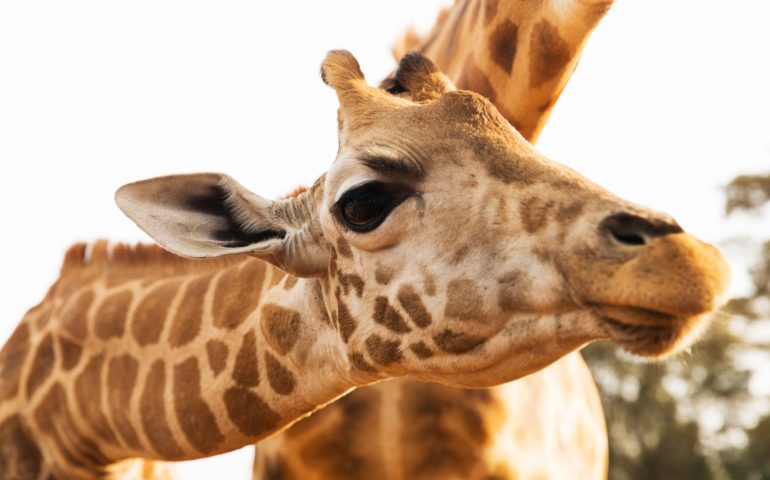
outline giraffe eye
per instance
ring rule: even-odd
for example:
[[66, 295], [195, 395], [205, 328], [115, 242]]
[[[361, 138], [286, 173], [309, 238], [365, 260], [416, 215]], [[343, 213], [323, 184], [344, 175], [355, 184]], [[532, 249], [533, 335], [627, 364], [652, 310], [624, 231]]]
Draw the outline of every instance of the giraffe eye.
[[390, 212], [408, 196], [403, 188], [395, 187], [378, 182], [370, 182], [346, 192], [337, 203], [338, 215], [344, 225], [353, 231], [361, 233], [372, 231], [380, 225], [387, 217]]

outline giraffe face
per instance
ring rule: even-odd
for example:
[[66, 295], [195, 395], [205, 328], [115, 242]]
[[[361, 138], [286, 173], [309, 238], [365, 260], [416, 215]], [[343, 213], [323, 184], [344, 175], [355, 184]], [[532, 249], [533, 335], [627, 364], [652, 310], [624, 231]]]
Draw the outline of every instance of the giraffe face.
[[[450, 90], [445, 83], [427, 77], [422, 89], [417, 79], [398, 71], [410, 84], [398, 99], [368, 90], [356, 95], [346, 90], [355, 79], [326, 79], [341, 94], [339, 155], [325, 178], [323, 199], [319, 207], [320, 225], [332, 251], [328, 277], [334, 297], [330, 303], [345, 340], [361, 368], [420, 376], [424, 379], [471, 386], [489, 385], [530, 373], [591, 340], [610, 337], [631, 353], [656, 357], [682, 346], [702, 322], [704, 314], [720, 305], [729, 274], [719, 251], [685, 234], [672, 218], [623, 201], [567, 168], [542, 157], [498, 113], [489, 101], [471, 92]], [[414, 89], [420, 93], [416, 103], [402, 98]], [[432, 78], [437, 73], [428, 65], [421, 70]], [[434, 85], [445, 91], [426, 94]]]
[[408, 375], [458, 386], [492, 386], [534, 372], [593, 339], [610, 338], [635, 355], [656, 356], [675, 350], [723, 300], [729, 272], [719, 251], [686, 235], [672, 219], [621, 200], [567, 168], [542, 157], [505, 120], [484, 97], [456, 89], [424, 56], [408, 55], [400, 65], [388, 92], [367, 86], [354, 58], [346, 52], [331, 52], [322, 66], [322, 76], [340, 97], [338, 156], [328, 173], [308, 191], [293, 199], [271, 202], [251, 193], [226, 176], [209, 174], [168, 177], [127, 185], [116, 194], [120, 207], [156, 240], [176, 253], [192, 257], [247, 253], [258, 256], [297, 276], [320, 278], [323, 304], [343, 343], [352, 369], [366, 374], [392, 376]]

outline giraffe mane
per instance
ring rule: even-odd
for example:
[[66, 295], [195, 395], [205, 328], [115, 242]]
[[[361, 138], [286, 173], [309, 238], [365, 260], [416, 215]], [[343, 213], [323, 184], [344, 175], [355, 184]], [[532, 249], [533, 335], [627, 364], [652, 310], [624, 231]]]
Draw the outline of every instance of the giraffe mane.
[[143, 243], [130, 244], [126, 243], [111, 243], [105, 240], [99, 240], [92, 243], [78, 242], [69, 247], [65, 254], [61, 269], [61, 276], [77, 271], [90, 270], [103, 271], [107, 270], [126, 273], [131, 272], [145, 272], [155, 270], [180, 274], [211, 271], [238, 264], [253, 257], [246, 254], [237, 254], [224, 257], [205, 259], [190, 259], [172, 253], [155, 244]]

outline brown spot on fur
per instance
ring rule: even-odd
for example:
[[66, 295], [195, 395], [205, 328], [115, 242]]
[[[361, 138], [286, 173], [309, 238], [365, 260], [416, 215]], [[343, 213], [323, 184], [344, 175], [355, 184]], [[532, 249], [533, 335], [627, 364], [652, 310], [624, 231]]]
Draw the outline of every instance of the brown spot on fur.
[[108, 366], [107, 383], [107, 402], [110, 407], [113, 421], [118, 433], [128, 447], [134, 449], [139, 450], [141, 446], [129, 416], [131, 400], [138, 374], [138, 361], [129, 355], [125, 354], [111, 359]]
[[524, 229], [529, 233], [534, 233], [540, 230], [546, 226], [548, 222], [548, 217], [554, 206], [553, 202], [544, 200], [537, 197], [530, 197], [521, 202], [519, 208], [519, 212]]
[[292, 275], [287, 275], [285, 280], [284, 283], [284, 290], [288, 291], [292, 289], [298, 281], [298, 277], [296, 277]]
[[496, 98], [496, 93], [491, 83], [483, 70], [479, 68], [471, 54], [465, 61], [461, 76], [457, 84], [458, 88], [470, 90], [483, 96], [494, 102]]
[[63, 370], [68, 371], [74, 368], [78, 364], [82, 351], [82, 345], [79, 343], [67, 338], [62, 335], [58, 335], [59, 350], [62, 361], [61, 363]]
[[421, 328], [425, 328], [433, 322], [430, 314], [422, 302], [420, 297], [412, 286], [408, 284], [404, 284], [399, 291], [397, 297], [401, 305], [416, 325]]
[[485, 338], [480, 336], [472, 335], [460, 332], [455, 332], [449, 329], [446, 329], [433, 337], [437, 346], [447, 353], [458, 354], [463, 354], [475, 348], [485, 342]]
[[272, 355], [268, 352], [265, 352], [265, 358], [268, 381], [273, 390], [278, 393], [284, 395], [288, 395], [294, 390], [295, 384], [294, 378], [291, 372], [287, 369]]
[[141, 420], [145, 433], [153, 448], [162, 458], [170, 460], [181, 458], [184, 454], [176, 442], [167, 422], [165, 407], [166, 402], [164, 396], [166, 384], [165, 366], [162, 360], [158, 360], [153, 363], [147, 376], [139, 407], [141, 415]]
[[360, 370], [370, 372], [376, 372], [376, 369], [367, 362], [362, 354], [357, 352], [349, 354], [349, 359], [354, 367]]
[[423, 288], [428, 296], [434, 296], [436, 293], [436, 286], [434, 277], [427, 269], [423, 268]]
[[401, 349], [400, 350], [401, 342], [399, 341], [392, 341], [386, 340], [379, 336], [380, 335], [373, 334], [366, 339], [365, 344], [370, 357], [377, 363], [386, 366], [401, 360], [402, 356]]
[[526, 278], [524, 273], [520, 271], [512, 271], [502, 277], [498, 281], [499, 286], [498, 293], [498, 304], [501, 309], [506, 312], [515, 311], [525, 306], [526, 300], [525, 290], [527, 289], [527, 285], [521, 285]]
[[412, 381], [404, 381], [401, 390], [402, 394], [398, 406], [402, 416], [401, 435], [397, 442], [411, 447], [403, 450], [402, 465], [404, 478], [472, 478], [474, 466], [484, 464], [485, 445], [489, 442], [490, 437], [482, 412], [489, 408], [488, 402], [478, 399], [476, 395], [465, 395], [465, 389], [449, 389], [442, 386]]
[[171, 328], [169, 334], [169, 342], [172, 347], [179, 347], [187, 344], [196, 338], [200, 331], [204, 312], [204, 298], [212, 279], [211, 275], [204, 276], [195, 278], [186, 285], [183, 297], [172, 322]]
[[49, 332], [40, 342], [34, 355], [28, 376], [26, 387], [26, 395], [29, 400], [34, 393], [43, 383], [49, 376], [52, 372], [56, 357], [54, 348], [53, 335]]
[[179, 424], [190, 444], [203, 454], [212, 452], [224, 439], [218, 427], [215, 417], [208, 405], [201, 396], [200, 371], [197, 359], [193, 356], [174, 367], [173, 392], [174, 406]]
[[29, 338], [29, 327], [26, 322], [22, 322], [16, 328], [0, 351], [0, 401], [14, 397], [18, 392], [21, 370], [30, 347]]
[[0, 480], [27, 479], [39, 478], [42, 464], [42, 457], [39, 447], [27, 433], [19, 415], [12, 415], [4, 420], [0, 427], [0, 438], [2, 442], [0, 449]]
[[232, 378], [240, 385], [248, 387], [259, 385], [259, 377], [257, 353], [256, 336], [254, 330], [249, 330], [243, 337], [243, 341], [235, 359], [235, 365], [232, 372]]
[[258, 436], [276, 428], [281, 417], [274, 411], [256, 394], [246, 389], [239, 387], [231, 387], [225, 392], [224, 399], [229, 417], [233, 423], [244, 435], [253, 436]]
[[[57, 445], [58, 452], [62, 454], [66, 462], [72, 465], [89, 466], [94, 469], [99, 469], [109, 462], [95, 442], [80, 435], [72, 418], [65, 391], [61, 384], [55, 383], [48, 391], [34, 413], [35, 421], [41, 433], [54, 438], [53, 442]], [[78, 442], [76, 451], [73, 442]]]
[[243, 263], [240, 268], [231, 268], [225, 271], [218, 279], [215, 291], [212, 312], [214, 319], [214, 325], [219, 328], [228, 329], [233, 329], [242, 323], [258, 306], [265, 272], [265, 264], [257, 260]]
[[206, 348], [209, 364], [210, 367], [215, 377], [219, 375], [223, 371], [226, 366], [228, 351], [228, 347], [224, 342], [214, 339], [210, 339], [206, 344]]
[[282, 455], [277, 455], [277, 456], [265, 458], [261, 477], [258, 478], [261, 480], [289, 480], [296, 477], [290, 472], [288, 465]]
[[379, 285], [385, 285], [389, 284], [392, 279], [395, 273], [390, 269], [381, 265], [378, 265], [375, 271], [375, 280]]
[[97, 336], [104, 341], [114, 337], [118, 338], [122, 336], [124, 331], [128, 309], [132, 299], [132, 294], [129, 290], [125, 290], [109, 295], [98, 307], [95, 317], [94, 330]]
[[447, 302], [445, 308], [445, 316], [462, 320], [470, 320], [479, 318], [479, 308], [483, 303], [481, 295], [478, 289], [472, 281], [467, 279], [456, 279], [449, 282], [447, 289]]
[[414, 343], [409, 346], [410, 350], [418, 357], [422, 359], [428, 358], [432, 356], [433, 354], [432, 350], [423, 342], [421, 340], [420, 342]]
[[378, 439], [382, 427], [380, 414], [382, 402], [380, 392], [376, 388], [358, 389], [336, 402], [329, 408], [315, 414], [311, 418], [316, 417], [323, 418], [324, 424], [330, 427], [316, 430], [298, 453], [304, 464], [313, 466], [313, 472], [319, 478], [341, 480], [372, 479], [381, 479], [386, 478], [382, 455], [372, 455], [371, 438]]
[[72, 301], [66, 304], [60, 313], [61, 323], [61, 327], [74, 338], [83, 339], [87, 336], [87, 313], [90, 306], [94, 300], [94, 292], [91, 290], [86, 290], [81, 293]]
[[301, 322], [301, 318], [299, 312], [279, 306], [275, 304], [266, 304], [262, 309], [262, 320], [261, 325], [266, 339], [272, 348], [282, 355], [289, 353], [296, 343], [299, 337]]
[[565, 205], [561, 205], [557, 211], [555, 217], [556, 221], [566, 226], [575, 220], [582, 212], [584, 207], [584, 203], [580, 201], [578, 201]]
[[489, 50], [490, 58], [501, 68], [506, 72], [510, 74], [514, 62], [517, 49], [518, 26], [512, 23], [510, 19], [506, 18], [497, 25], [489, 38]]
[[133, 314], [133, 318], [131, 326], [131, 331], [138, 344], [142, 346], [153, 344], [158, 342], [168, 314], [169, 306], [177, 291], [181, 283], [178, 279], [161, 283], [153, 288], [142, 297]]
[[497, 14], [497, 10], [498, 0], [481, 0], [484, 4], [484, 11], [485, 13], [484, 18], [484, 22], [486, 26], [495, 18]]
[[339, 237], [337, 241], [337, 252], [343, 257], [348, 258], [352, 258], [352, 251], [348, 243], [344, 239], [343, 237]]
[[103, 353], [93, 356], [79, 374], [74, 383], [74, 396], [81, 415], [98, 436], [110, 443], [115, 444], [117, 440], [114, 433], [110, 427], [102, 409], [101, 401], [102, 397], [102, 382], [101, 378], [105, 357], [105, 353]]
[[406, 333], [411, 331], [411, 329], [406, 323], [403, 318], [389, 303], [387, 298], [379, 295], [375, 300], [373, 319], [378, 323], [397, 333]]
[[356, 274], [344, 274], [343, 272], [339, 272], [339, 282], [343, 289], [343, 292], [347, 295], [351, 286], [356, 291], [356, 295], [360, 298], [362, 296], [363, 290], [365, 284], [362, 278]]
[[530, 57], [530, 88], [536, 88], [556, 77], [568, 63], [571, 57], [571, 53], [568, 43], [560, 36], [557, 27], [544, 19], [533, 26], [530, 41], [531, 52]]
[[340, 334], [345, 342], [347, 343], [350, 337], [357, 327], [357, 323], [350, 313], [346, 305], [342, 300], [340, 292], [338, 288], [336, 293], [337, 305], [337, 319], [339, 323]]

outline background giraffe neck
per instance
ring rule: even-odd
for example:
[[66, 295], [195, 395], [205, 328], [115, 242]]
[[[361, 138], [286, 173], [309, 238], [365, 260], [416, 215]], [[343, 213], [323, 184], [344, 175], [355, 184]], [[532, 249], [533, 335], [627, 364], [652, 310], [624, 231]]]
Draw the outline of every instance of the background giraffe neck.
[[16, 355], [19, 367], [15, 372], [4, 372], [0, 424], [10, 417], [23, 418], [23, 431], [28, 432], [45, 463], [56, 466], [55, 474], [77, 479], [80, 471], [93, 473], [95, 467], [133, 456], [172, 460], [198, 458], [238, 448], [259, 439], [346, 392], [355, 382], [345, 376], [347, 362], [339, 335], [328, 320], [319, 281], [296, 279], [257, 259], [245, 256], [223, 261], [189, 261], [150, 246], [109, 248], [102, 244], [96, 246], [87, 261], [85, 245], [75, 247], [68, 253], [60, 278], [42, 303], [28, 314], [19, 328], [24, 332], [8, 343], [0, 356]]
[[612, 0], [594, 0], [578, 2], [509, 2], [494, 0], [456, 0], [455, 4], [440, 15], [434, 27], [423, 39], [409, 32], [393, 50], [398, 59], [407, 51], [415, 48], [429, 57], [460, 88], [472, 90], [489, 98], [526, 139], [535, 143], [554, 105], [576, 65], [587, 38], [612, 4]]

